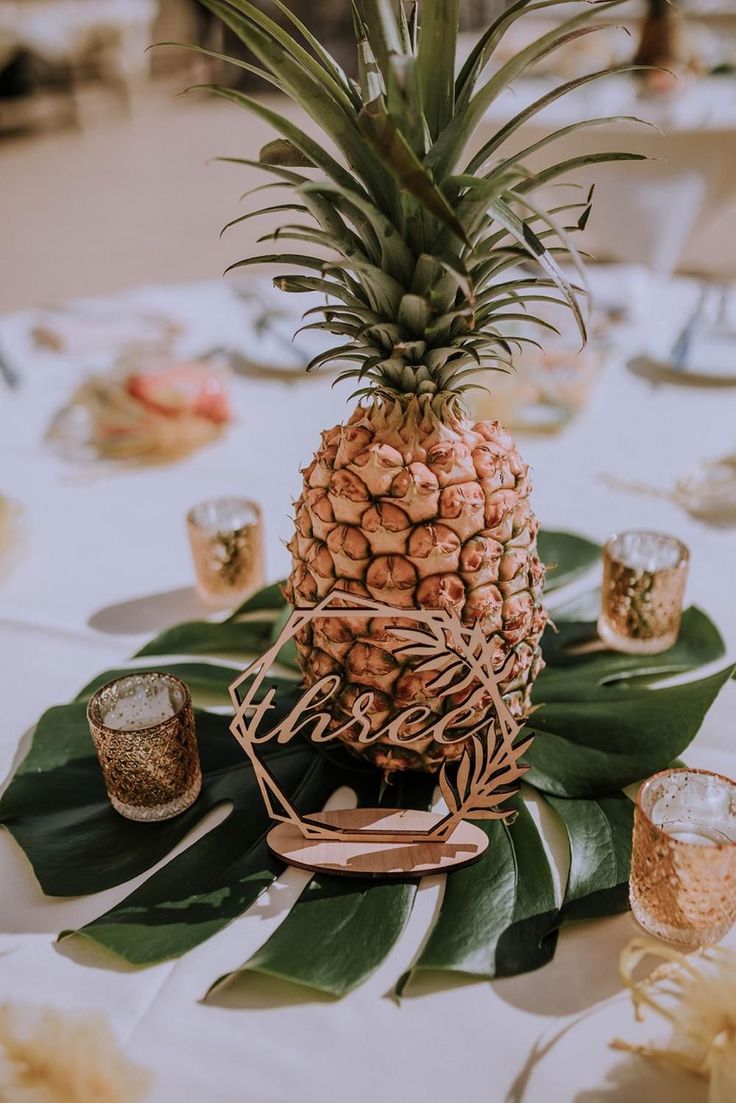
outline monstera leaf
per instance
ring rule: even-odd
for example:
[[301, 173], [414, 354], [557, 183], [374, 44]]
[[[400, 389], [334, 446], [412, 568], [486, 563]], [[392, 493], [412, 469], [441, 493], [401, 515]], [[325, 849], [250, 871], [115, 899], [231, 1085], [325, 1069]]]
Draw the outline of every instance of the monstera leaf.
[[652, 686], [666, 676], [686, 672], [722, 657], [724, 644], [715, 626], [700, 609], [692, 608], [685, 612], [679, 641], [667, 652], [654, 656], [628, 656], [606, 651], [579, 652], [596, 637], [592, 624], [560, 623], [556, 632], [546, 631], [542, 646], [547, 664], [535, 687], [534, 701], [541, 706], [533, 712], [526, 729], [537, 736], [527, 757], [532, 766], [526, 780], [539, 789], [561, 797], [593, 797], [613, 793], [667, 765], [684, 751], [700, 729], [703, 718], [730, 673], [730, 668], [699, 680], [665, 687]]
[[[289, 980], [333, 996], [342, 996], [360, 984], [384, 959], [402, 932], [411, 913], [417, 886], [413, 880], [380, 884], [367, 880], [316, 875], [274, 934], [242, 968], [217, 980], [208, 993], [214, 1000], [223, 986], [249, 972], [261, 973]], [[404, 775], [392, 786], [386, 802], [395, 807], [429, 808], [431, 804], [435, 782], [433, 778], [420, 775]], [[305, 945], [310, 947], [309, 954], [304, 952]]]
[[[565, 830], [570, 849], [570, 868], [563, 900], [555, 901], [552, 873], [538, 831], [526, 805], [527, 785], [517, 799], [515, 823], [484, 822], [491, 844], [479, 863], [446, 876], [443, 899], [421, 953], [398, 987], [407, 992], [414, 976], [458, 971], [480, 979], [538, 969], [554, 954], [558, 927], [567, 921], [611, 914], [626, 907], [632, 807], [620, 787], [670, 763], [687, 746], [731, 669], [699, 679], [695, 671], [724, 652], [718, 631], [700, 610], [687, 611], [677, 646], [655, 658], [632, 658], [590, 648], [594, 625], [559, 620], [559, 633], [548, 632], [542, 642], [548, 666], [535, 687], [535, 710], [524, 732], [536, 734], [525, 779], [538, 790], [537, 799]], [[225, 818], [151, 876], [120, 903], [71, 936], [88, 938], [136, 966], [177, 957], [212, 936], [244, 911], [283, 869], [264, 845], [269, 824], [249, 762], [230, 733], [227, 687], [248, 659], [278, 638], [285, 607], [277, 585], [255, 595], [224, 622], [195, 622], [166, 631], [142, 650], [134, 668], [168, 670], [188, 682], [195, 702], [204, 781], [201, 798], [183, 815], [161, 824], [136, 824], [121, 818], [109, 805], [85, 720], [85, 701], [95, 688], [126, 670], [106, 671], [82, 690], [76, 702], [51, 709], [39, 720], [29, 752], [0, 800], [0, 819], [25, 852], [45, 893], [57, 896], [93, 893], [146, 873], [167, 856], [206, 815], [219, 807]], [[387, 883], [314, 876], [277, 931], [238, 972], [273, 974], [339, 997], [361, 983], [389, 952], [412, 911], [416, 882]], [[353, 788], [361, 804], [426, 807], [432, 800], [433, 778], [406, 775], [382, 792], [377, 773], [336, 748], [296, 742], [262, 748], [283, 789], [302, 811], [318, 810], [341, 784]], [[554, 532], [541, 547], [552, 578], [568, 582], [590, 567], [598, 550], [588, 540]], [[285, 716], [298, 694], [297, 683], [288, 671], [263, 685], [277, 688], [274, 722]], [[234, 662], [186, 660], [187, 656], [230, 656]], [[683, 685], [661, 684], [665, 678], [686, 673]], [[211, 1000], [231, 977], [214, 983]]]
[[[50, 710], [40, 720], [30, 751], [2, 799], [0, 817], [30, 859], [42, 889], [51, 896], [96, 893], [145, 872], [167, 855], [212, 808], [229, 801], [233, 807], [225, 820], [172, 861], [117, 906], [86, 928], [84, 934], [135, 964], [148, 964], [181, 954], [218, 931], [250, 905], [282, 869], [271, 858], [263, 840], [270, 825], [250, 765], [228, 730], [226, 718], [197, 710], [196, 719], [204, 779], [202, 795], [193, 807], [174, 819], [156, 824], [133, 823], [116, 814], [108, 801], [85, 720], [85, 705], [78, 703]], [[287, 748], [277, 748], [276, 761], [267, 760], [287, 792], [305, 812], [320, 807], [347, 775], [331, 759], [315, 754], [306, 743], [294, 743]]]
[[548, 803], [562, 821], [567, 835], [570, 851], [570, 867], [564, 899], [557, 922], [594, 918], [626, 910], [628, 906], [628, 883], [630, 867], [633, 818], [633, 804], [624, 794], [594, 800], [565, 800], [548, 796]]
[[538, 535], [538, 549], [540, 557], [546, 566], [545, 592], [549, 593], [554, 591], [584, 575], [598, 560], [600, 553], [600, 547], [584, 537], [574, 534], [552, 530], [542, 529]]
[[557, 911], [551, 870], [538, 832], [522, 798], [513, 800], [518, 815], [512, 825], [492, 820], [480, 826], [490, 838], [484, 860], [448, 875], [443, 901], [428, 940], [411, 970], [400, 979], [396, 992], [402, 994], [411, 978], [421, 971], [451, 971], [487, 979], [534, 970], [549, 961], [554, 954], [556, 943], [554, 921]]

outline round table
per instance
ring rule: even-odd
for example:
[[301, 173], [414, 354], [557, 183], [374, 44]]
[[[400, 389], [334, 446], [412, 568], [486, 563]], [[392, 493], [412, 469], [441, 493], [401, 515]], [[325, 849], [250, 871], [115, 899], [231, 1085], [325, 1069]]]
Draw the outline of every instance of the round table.
[[[214, 979], [239, 967], [276, 928], [311, 876], [289, 868], [244, 916], [182, 959], [141, 970], [129, 969], [76, 940], [54, 944], [59, 930], [79, 926], [128, 894], [135, 881], [91, 898], [44, 898], [21, 851], [6, 833], [0, 833], [0, 990], [6, 1000], [104, 1012], [129, 1056], [155, 1070], [154, 1103], [184, 1100], [212, 1103], [320, 1103], [457, 1099], [517, 1103], [622, 1103], [646, 1096], [687, 1103], [705, 1099], [703, 1086], [688, 1076], [676, 1077], [607, 1048], [615, 1034], [634, 1037], [631, 1010], [618, 976], [618, 952], [638, 930], [629, 914], [563, 929], [554, 961], [539, 972], [483, 984], [459, 977], [417, 981], [400, 1004], [386, 995], [420, 948], [443, 887], [441, 876], [422, 880], [408, 928], [386, 961], [361, 988], [339, 1002], [273, 979], [251, 976], [206, 1005], [199, 1002]], [[29, 334], [36, 315], [27, 312], [0, 319], [0, 349], [21, 377], [16, 391], [0, 387], [0, 490], [25, 506], [28, 535], [23, 558], [0, 584], [3, 722], [0, 734], [0, 777], [8, 774], [20, 756], [18, 741], [46, 707], [69, 699], [100, 670], [121, 664], [150, 635], [169, 624], [203, 615], [194, 591], [184, 521], [188, 506], [213, 494], [243, 493], [264, 503], [269, 577], [281, 577], [288, 565], [281, 538], [289, 536], [289, 501], [323, 428], [346, 417], [346, 392], [330, 389], [329, 381], [236, 379], [232, 386], [237, 422], [218, 443], [173, 466], [152, 469], [75, 467], [55, 457], [43, 442], [44, 427], [85, 369], [71, 358], [35, 348]], [[604, 482], [601, 475], [668, 487], [701, 459], [733, 448], [733, 398], [718, 392], [654, 387], [624, 370], [630, 352], [661, 351], [671, 343], [698, 292], [688, 281], [667, 282], [630, 267], [593, 270], [593, 288], [600, 298], [625, 304], [630, 311], [591, 403], [563, 435], [521, 439], [521, 451], [533, 466], [536, 512], [549, 527], [576, 530], [600, 540], [616, 529], [645, 527], [674, 532], [694, 553], [688, 598], [709, 612], [723, 631], [731, 657], [736, 655], [736, 603], [733, 599], [734, 533], [697, 524], [667, 499], [627, 493]], [[262, 360], [285, 353], [253, 328], [247, 305], [220, 281], [186, 286], [141, 288], [112, 300], [114, 307], [166, 311], [186, 324], [180, 349], [195, 353], [217, 345], [243, 349]], [[688, 755], [688, 762], [736, 775], [733, 730], [736, 684], [726, 686]], [[179, 849], [189, 844], [224, 813], [215, 811]]]

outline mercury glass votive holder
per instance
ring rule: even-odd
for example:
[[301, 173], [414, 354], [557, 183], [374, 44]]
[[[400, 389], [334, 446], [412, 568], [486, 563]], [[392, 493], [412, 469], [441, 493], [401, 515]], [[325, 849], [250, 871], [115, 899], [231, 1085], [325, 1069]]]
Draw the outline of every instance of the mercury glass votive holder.
[[598, 633], [605, 644], [612, 649], [632, 654], [654, 654], [669, 649], [676, 641], [679, 633], [689, 561], [689, 552], [686, 546], [674, 537], [654, 532], [632, 531], [613, 536], [604, 547], [604, 564], [602, 594], [602, 610], [598, 622]]
[[233, 497], [224, 497], [206, 501], [190, 510], [187, 516], [187, 524], [197, 580], [197, 588], [202, 598], [211, 605], [222, 607], [231, 606], [246, 598], [264, 583], [263, 525], [260, 507], [248, 499]]
[[122, 816], [135, 821], [156, 821], [168, 819], [186, 810], [197, 798], [201, 789], [202, 779], [191, 698], [187, 685], [173, 675], [155, 672], [140, 672], [117, 679], [100, 688], [89, 701], [87, 715], [91, 733], [111, 803]]
[[717, 943], [736, 922], [736, 782], [712, 772], [682, 768], [666, 770], [652, 776], [641, 786], [635, 807], [630, 885], [630, 902], [634, 916], [646, 931], [663, 939], [692, 948]]

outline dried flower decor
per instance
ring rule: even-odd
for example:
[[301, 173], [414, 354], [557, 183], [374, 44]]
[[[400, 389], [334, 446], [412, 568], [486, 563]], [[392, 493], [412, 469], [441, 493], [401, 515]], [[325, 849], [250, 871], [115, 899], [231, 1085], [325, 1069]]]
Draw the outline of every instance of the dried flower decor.
[[135, 369], [121, 369], [109, 375], [90, 376], [81, 384], [68, 405], [54, 417], [46, 437], [67, 458], [89, 455], [102, 459], [157, 463], [177, 460], [216, 440], [231, 417], [225, 379], [220, 369], [205, 362], [145, 361]]
[[[633, 1044], [617, 1038], [612, 1044], [613, 1048], [637, 1054], [682, 1068], [708, 1080], [708, 1103], [731, 1103], [736, 1097], [736, 953], [722, 946], [713, 947], [689, 956], [663, 944], [646, 938], [635, 938], [624, 949], [621, 956], [621, 973], [624, 984], [630, 989], [638, 1021], [648, 1008], [668, 1021], [672, 1028], [669, 1044], [664, 1048], [643, 1044]], [[662, 963], [641, 981], [634, 981], [635, 970], [647, 955], [661, 959]]]
[[63, 1014], [58, 1010], [5, 1003], [0, 1006], [0, 1099], [5, 1103], [141, 1103], [147, 1097], [151, 1079], [149, 1072], [131, 1063], [120, 1050], [107, 1023], [100, 1014]]

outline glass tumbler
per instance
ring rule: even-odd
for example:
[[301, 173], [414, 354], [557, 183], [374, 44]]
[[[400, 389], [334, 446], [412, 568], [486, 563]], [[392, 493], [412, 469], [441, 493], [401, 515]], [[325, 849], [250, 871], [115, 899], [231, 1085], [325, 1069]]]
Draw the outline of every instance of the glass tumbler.
[[260, 507], [256, 503], [244, 498], [226, 497], [208, 500], [191, 509], [187, 516], [187, 524], [197, 580], [197, 587], [201, 597], [212, 606], [231, 607], [237, 604], [264, 584], [263, 526]]
[[680, 627], [684, 594], [689, 562], [689, 552], [686, 546], [674, 537], [654, 532], [632, 531], [613, 536], [605, 545], [601, 613], [598, 623], [598, 633], [606, 645], [612, 649], [632, 654], [654, 654], [668, 649], [676, 642]]
[[86, 715], [109, 797], [114, 808], [126, 818], [139, 821], [156, 821], [168, 819], [187, 809], [199, 795], [202, 779], [191, 698], [188, 688], [181, 680], [167, 673], [142, 672], [117, 679], [100, 688], [89, 701]]
[[630, 900], [633, 914], [642, 927], [652, 935], [693, 948], [718, 942], [736, 922], [736, 782], [712, 772], [684, 768], [663, 771], [652, 776], [641, 786], [635, 807], [630, 885]]

